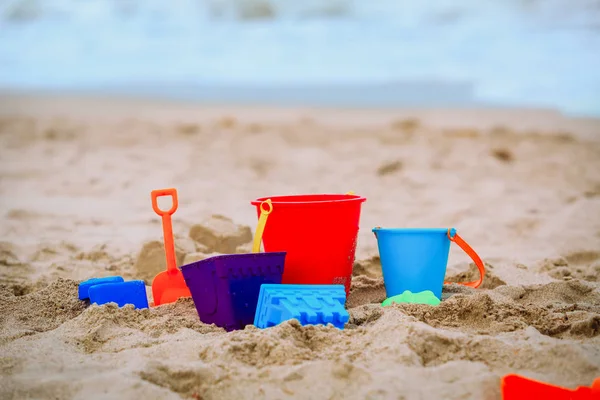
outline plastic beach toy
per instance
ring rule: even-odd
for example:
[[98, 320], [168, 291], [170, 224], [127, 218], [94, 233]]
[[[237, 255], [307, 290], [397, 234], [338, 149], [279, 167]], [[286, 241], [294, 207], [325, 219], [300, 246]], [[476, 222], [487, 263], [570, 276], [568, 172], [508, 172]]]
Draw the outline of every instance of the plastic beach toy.
[[426, 304], [430, 305], [435, 306], [439, 305], [441, 301], [434, 294], [434, 293], [428, 290], [417, 293], [413, 293], [406, 289], [402, 294], [391, 297], [383, 301], [382, 306], [388, 306], [394, 303], [400, 304], [404, 303], [421, 304]]
[[113, 283], [124, 282], [124, 279], [120, 276], [111, 276], [107, 277], [97, 278], [92, 278], [87, 280], [80, 283], [78, 289], [78, 296], [79, 300], [84, 300], [89, 298], [89, 291], [90, 287], [97, 285], [108, 283]]
[[106, 283], [91, 286], [89, 289], [89, 294], [90, 302], [100, 305], [113, 302], [122, 307], [127, 304], [131, 304], [136, 308], [148, 308], [148, 303], [145, 284], [142, 280], [135, 280], [133, 281]]
[[78, 290], [78, 298], [81, 300], [89, 299], [90, 303], [95, 303], [100, 305], [112, 302], [116, 303], [121, 307], [127, 304], [132, 304], [137, 308], [148, 308], [148, 303], [144, 281], [129, 281], [125, 282], [121, 276], [108, 276], [110, 277], [92, 278], [80, 283]]
[[429, 290], [440, 300], [449, 254], [450, 243], [455, 242], [470, 256], [477, 266], [480, 274], [478, 281], [462, 283], [460, 284], [475, 288], [479, 287], [483, 280], [485, 271], [483, 262], [473, 249], [457, 234], [455, 229], [439, 228], [385, 228], [377, 227], [372, 229], [377, 238], [387, 298], [401, 294], [407, 290], [413, 293], [417, 293]]
[[581, 386], [573, 390], [537, 381], [514, 374], [510, 374], [503, 377], [501, 382], [502, 396], [502, 400], [524, 400], [537, 399], [560, 400], [600, 400], [600, 377], [596, 378], [590, 387]]
[[346, 299], [345, 289], [343, 285], [290, 285], [265, 284], [261, 286], [254, 323], [259, 328], [269, 328], [289, 319], [297, 319], [302, 325], [331, 324], [342, 330], [349, 319], [349, 315], [344, 307]]
[[[172, 227], [171, 215], [177, 210], [178, 204], [177, 190], [173, 188], [167, 189], [155, 190], [151, 192], [152, 205], [153, 209], [162, 219], [164, 242], [166, 257], [167, 270], [156, 275], [152, 283], [152, 292], [155, 306], [168, 303], [174, 302], [181, 297], [190, 297], [190, 292], [185, 282], [183, 275], [176, 265], [175, 249], [174, 245]], [[158, 197], [163, 196], [172, 196], [172, 208], [166, 211], [161, 210], [158, 205]]]
[[260, 236], [267, 216], [271, 209], [268, 199], [263, 205], [263, 214], [256, 229], [253, 252], [248, 254], [233, 254], [216, 256], [185, 265], [181, 267], [185, 280], [189, 288], [201, 321], [222, 327], [228, 331], [240, 329], [253, 323], [260, 289], [261, 285], [267, 283], [280, 283], [284, 269], [286, 253], [282, 252], [259, 253], [261, 240]]
[[[343, 284], [347, 294], [349, 293], [358, 234], [361, 206], [366, 198], [352, 194], [311, 194], [307, 195], [277, 196], [269, 197], [272, 201], [272, 211], [264, 228], [263, 243], [266, 252], [287, 252], [284, 274], [282, 280], [283, 284]], [[258, 217], [261, 213], [261, 203], [268, 198], [264, 197], [251, 202], [256, 208]]]

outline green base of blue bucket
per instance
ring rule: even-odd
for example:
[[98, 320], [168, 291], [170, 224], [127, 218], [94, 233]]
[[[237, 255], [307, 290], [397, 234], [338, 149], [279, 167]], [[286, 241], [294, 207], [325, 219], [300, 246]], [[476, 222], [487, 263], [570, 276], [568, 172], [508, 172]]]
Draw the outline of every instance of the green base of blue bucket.
[[413, 293], [407, 290], [401, 294], [388, 298], [382, 303], [382, 306], [388, 306], [394, 303], [399, 304], [426, 304], [430, 305], [435, 306], [439, 305], [441, 301], [435, 296], [433, 292], [428, 290], [416, 293]]

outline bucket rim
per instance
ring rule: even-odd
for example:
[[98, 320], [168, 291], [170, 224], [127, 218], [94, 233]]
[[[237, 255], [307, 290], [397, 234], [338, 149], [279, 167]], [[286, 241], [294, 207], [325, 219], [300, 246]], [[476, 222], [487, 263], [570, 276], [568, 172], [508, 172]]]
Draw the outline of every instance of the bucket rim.
[[240, 258], [254, 258], [259, 256], [263, 257], [268, 257], [272, 258], [286, 256], [287, 252], [284, 251], [280, 252], [266, 252], [254, 253], [224, 254], [220, 254], [186, 264], [179, 267], [182, 272], [187, 269], [198, 268], [196, 267], [202, 266], [216, 260], [225, 258], [229, 259], [233, 257]]
[[447, 234], [448, 230], [450, 229], [453, 234], [456, 230], [453, 228], [431, 228], [432, 227], [424, 228], [392, 228], [374, 227], [371, 231], [375, 233], [378, 232], [401, 233], [415, 233], [413, 234], [422, 233], [440, 233]]
[[[276, 196], [267, 196], [258, 198], [250, 202], [253, 206], [259, 206], [264, 200], [271, 199], [272, 204], [282, 206], [299, 206], [309, 204], [326, 204], [339, 203], [364, 202], [368, 199], [362, 196], [353, 194], [329, 193], [315, 193], [311, 194], [280, 195]], [[310, 200], [311, 197], [323, 197], [323, 200]], [[304, 198], [308, 200], [301, 200]]]

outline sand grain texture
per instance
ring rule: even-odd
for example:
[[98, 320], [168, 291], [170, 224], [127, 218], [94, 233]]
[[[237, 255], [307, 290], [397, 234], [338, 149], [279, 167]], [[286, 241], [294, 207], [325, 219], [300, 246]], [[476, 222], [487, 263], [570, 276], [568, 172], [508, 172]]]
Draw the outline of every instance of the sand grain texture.
[[[568, 119], [547, 111], [358, 111], [203, 107], [181, 104], [13, 96], [0, 98], [0, 188], [2, 216], [0, 244], [0, 399], [79, 399], [88, 398], [161, 399], [293, 398], [304, 399], [500, 399], [499, 379], [512, 371], [567, 387], [590, 384], [600, 371], [600, 121]], [[90, 305], [77, 299], [77, 283], [86, 278], [119, 274], [150, 282], [165, 266], [160, 219], [151, 209], [150, 190], [175, 186], [179, 193], [179, 209], [173, 216], [178, 264], [223, 252], [249, 252], [257, 212], [249, 201], [262, 196], [297, 193], [354, 191], [369, 198], [364, 205], [351, 293], [347, 302], [351, 317], [345, 330], [287, 322], [264, 331], [251, 327], [231, 333], [200, 322], [191, 299], [147, 310]], [[446, 284], [440, 306], [408, 305], [379, 306], [386, 295], [375, 240], [370, 229], [376, 225], [455, 227], [484, 259], [488, 273], [481, 290]], [[452, 247], [446, 279], [453, 282], [476, 279], [477, 269], [459, 249]]]

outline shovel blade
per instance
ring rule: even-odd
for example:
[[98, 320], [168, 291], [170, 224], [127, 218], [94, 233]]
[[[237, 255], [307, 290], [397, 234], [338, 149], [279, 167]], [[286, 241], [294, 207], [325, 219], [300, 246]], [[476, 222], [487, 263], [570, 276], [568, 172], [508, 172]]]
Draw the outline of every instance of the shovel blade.
[[186, 284], [182, 273], [178, 270], [174, 270], [172, 271], [165, 271], [158, 274], [154, 279], [152, 285], [152, 290], [155, 306], [171, 303], [176, 301], [181, 297], [191, 297], [190, 291]]

